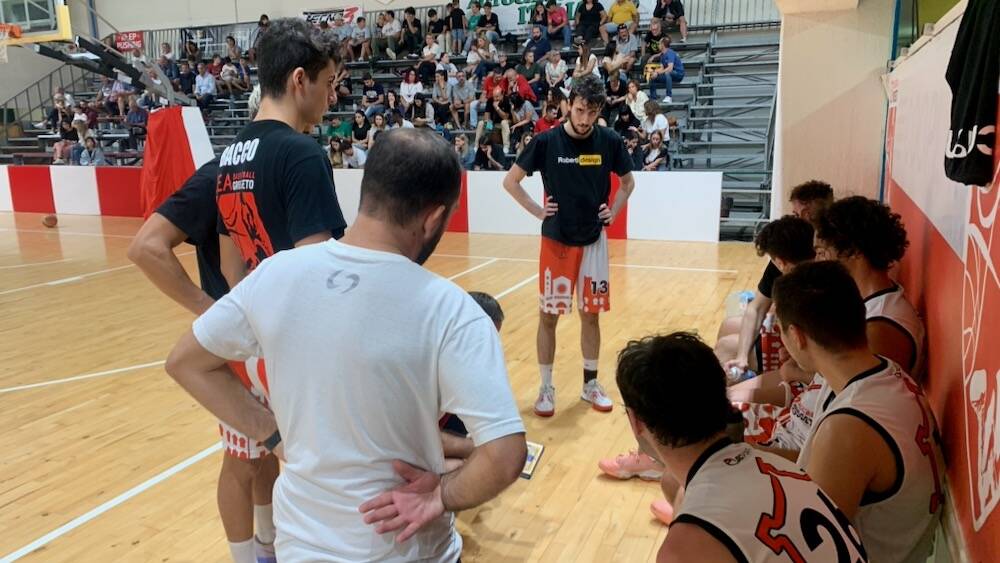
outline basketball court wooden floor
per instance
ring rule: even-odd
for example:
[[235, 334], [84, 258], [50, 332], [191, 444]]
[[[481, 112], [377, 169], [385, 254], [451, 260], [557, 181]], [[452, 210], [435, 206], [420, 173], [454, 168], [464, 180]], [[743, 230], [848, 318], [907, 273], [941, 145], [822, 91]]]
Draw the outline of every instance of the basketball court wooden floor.
[[[28, 561], [229, 561], [229, 555], [214, 501], [220, 455], [215, 421], [163, 373], [163, 359], [193, 316], [160, 294], [124, 254], [141, 221], [134, 219], [62, 216], [57, 230], [41, 226], [41, 215], [0, 213], [0, 426], [5, 432], [0, 470], [0, 562], [23, 556]], [[612, 312], [602, 318], [603, 340], [600, 377], [617, 405], [611, 414], [598, 414], [577, 398], [582, 381], [578, 320], [570, 317], [560, 324], [555, 380], [558, 392], [556, 416], [544, 421], [530, 413], [539, 382], [535, 361], [537, 237], [448, 234], [426, 266], [466, 288], [487, 291], [500, 298], [507, 317], [502, 334], [512, 385], [531, 440], [547, 446], [532, 480], [521, 479], [496, 500], [459, 516], [466, 562], [651, 561], [666, 532], [650, 515], [648, 505], [661, 494], [657, 483], [616, 481], [599, 475], [597, 460], [635, 447], [613, 378], [615, 353], [631, 338], [653, 333], [693, 328], [712, 341], [728, 294], [754, 285], [764, 263], [749, 245], [612, 241]], [[184, 246], [182, 260], [193, 276], [197, 266], [190, 247]]]

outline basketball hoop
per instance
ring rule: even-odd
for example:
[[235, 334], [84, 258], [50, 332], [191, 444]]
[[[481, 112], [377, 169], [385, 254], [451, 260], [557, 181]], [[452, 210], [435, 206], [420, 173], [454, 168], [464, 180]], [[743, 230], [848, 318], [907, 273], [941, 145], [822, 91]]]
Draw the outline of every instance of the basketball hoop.
[[21, 37], [21, 28], [17, 25], [0, 23], [0, 64], [4, 64], [8, 62], [7, 50], [9, 38], [17, 38]]

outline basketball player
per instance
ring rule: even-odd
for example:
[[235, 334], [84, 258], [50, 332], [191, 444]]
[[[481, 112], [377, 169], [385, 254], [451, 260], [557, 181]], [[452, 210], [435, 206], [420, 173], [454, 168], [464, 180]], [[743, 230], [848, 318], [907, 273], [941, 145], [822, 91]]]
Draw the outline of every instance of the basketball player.
[[768, 562], [808, 561], [813, 562], [868, 561], [857, 530], [821, 488], [791, 462], [776, 455], [729, 441], [724, 432], [730, 406], [726, 396], [726, 377], [711, 348], [689, 333], [674, 333], [630, 342], [618, 356], [617, 382], [625, 404], [631, 427], [638, 441], [647, 443], [665, 465], [664, 492], [669, 495], [674, 481], [685, 484], [684, 500], [657, 555], [657, 561]]
[[[462, 289], [419, 266], [430, 257], [445, 230], [460, 193], [462, 168], [454, 149], [439, 136], [411, 128], [384, 132], [370, 153], [362, 183], [359, 216], [341, 242], [333, 240], [279, 253], [261, 263], [249, 276], [199, 318], [167, 359], [167, 371], [191, 394], [217, 416], [258, 440], [287, 461], [274, 493], [278, 561], [404, 561], [455, 562], [461, 554], [462, 541], [454, 527], [453, 512], [477, 506], [496, 496], [519, 477], [527, 454], [524, 429], [510, 389], [498, 333], [484, 311]], [[244, 358], [267, 351], [272, 413], [254, 400], [242, 386], [217, 373], [226, 360]], [[452, 412], [463, 419], [477, 448], [459, 470], [445, 474], [438, 420], [441, 412]]]
[[341, 236], [346, 226], [334, 189], [332, 173], [326, 153], [312, 138], [302, 133], [321, 122], [333, 93], [333, 81], [340, 63], [337, 42], [324, 42], [329, 34], [313, 34], [305, 20], [285, 18], [272, 21], [258, 42], [258, 74], [261, 90], [260, 108], [254, 120], [243, 129], [221, 156], [217, 188], [221, 263], [228, 282], [233, 286], [264, 259], [280, 251]]
[[[624, 207], [634, 187], [631, 159], [620, 136], [611, 129], [595, 124], [607, 97], [600, 78], [590, 75], [573, 81], [570, 97], [570, 115], [564, 124], [536, 136], [523, 151], [504, 179], [503, 186], [523, 208], [543, 222], [539, 269], [540, 319], [537, 335], [537, 348], [541, 385], [534, 409], [536, 416], [551, 417], [555, 409], [555, 391], [552, 376], [556, 344], [556, 330], [559, 315], [572, 313], [574, 286], [581, 320], [581, 341], [584, 385], [581, 397], [602, 413], [611, 411], [613, 404], [597, 380], [600, 340], [599, 313], [610, 311], [609, 264], [605, 226], [609, 225]], [[535, 202], [520, 184], [525, 175], [540, 171], [546, 195], [544, 208]], [[610, 209], [607, 205], [611, 190], [611, 172], [620, 176], [620, 187]]]
[[892, 360], [872, 354], [866, 335], [865, 305], [858, 288], [843, 265], [829, 260], [801, 265], [775, 282], [774, 296], [782, 339], [791, 356], [801, 367], [822, 374], [825, 384], [809, 435], [797, 461], [857, 526], [873, 562], [925, 562], [930, 553], [943, 502], [941, 477], [944, 469], [933, 416], [917, 384]]
[[[771, 306], [771, 288], [775, 279], [782, 274], [774, 264], [769, 262], [757, 286], [753, 299], [748, 304], [743, 314], [725, 319], [719, 329], [715, 350], [727, 373], [734, 367], [741, 373], [749, 369], [760, 371], [757, 355], [759, 351], [757, 338], [761, 326]], [[813, 223], [818, 214], [833, 201], [833, 191], [829, 184], [815, 179], [794, 187], [790, 195], [790, 200], [794, 215]]]
[[[215, 198], [218, 158], [204, 165], [176, 192], [157, 209], [142, 226], [128, 250], [128, 256], [163, 293], [196, 315], [200, 315], [230, 290], [219, 267], [219, 238], [216, 231], [218, 213]], [[220, 433], [225, 453], [217, 487], [217, 499], [220, 515], [234, 562], [245, 563], [273, 561], [275, 532], [271, 503], [271, 493], [278, 470], [278, 459], [244, 438], [244, 445], [227, 437], [225, 427], [220, 422]], [[173, 251], [185, 241], [195, 246], [201, 283], [201, 288], [195, 285]], [[238, 363], [235, 367], [241, 376], [246, 375], [246, 369]]]

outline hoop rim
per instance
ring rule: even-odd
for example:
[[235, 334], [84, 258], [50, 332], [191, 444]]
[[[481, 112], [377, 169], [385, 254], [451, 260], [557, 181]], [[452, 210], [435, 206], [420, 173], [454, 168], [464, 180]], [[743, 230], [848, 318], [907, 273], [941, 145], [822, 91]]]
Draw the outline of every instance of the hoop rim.
[[20, 38], [22, 35], [22, 30], [21, 26], [14, 24], [0, 23], [0, 32], [5, 33], [8, 38]]

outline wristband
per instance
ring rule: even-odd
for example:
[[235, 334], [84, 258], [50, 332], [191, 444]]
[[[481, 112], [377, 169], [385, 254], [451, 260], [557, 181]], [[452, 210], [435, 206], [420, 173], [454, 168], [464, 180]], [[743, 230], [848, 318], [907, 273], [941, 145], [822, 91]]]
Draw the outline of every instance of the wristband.
[[263, 442], [263, 446], [269, 451], [273, 451], [280, 443], [282, 439], [279, 431], [277, 429], [274, 433]]

